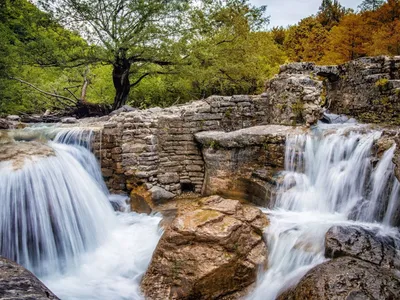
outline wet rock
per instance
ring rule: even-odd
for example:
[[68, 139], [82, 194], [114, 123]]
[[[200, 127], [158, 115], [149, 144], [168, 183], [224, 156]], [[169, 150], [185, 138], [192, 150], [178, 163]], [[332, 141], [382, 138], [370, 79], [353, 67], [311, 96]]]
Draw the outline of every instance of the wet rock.
[[78, 120], [76, 118], [72, 117], [69, 117], [61, 119], [61, 122], [67, 124], [73, 124], [78, 122]]
[[36, 141], [28, 142], [14, 142], [10, 141], [1, 146], [0, 157], [0, 162], [8, 162], [13, 169], [17, 169], [22, 168], [26, 161], [35, 161], [51, 156], [55, 155], [53, 149], [47, 145]]
[[12, 128], [12, 123], [8, 120], [0, 118], [0, 129], [8, 129]]
[[14, 262], [0, 256], [0, 299], [18, 300], [29, 299], [45, 300], [52, 299], [60, 299], [55, 295], [37, 278], [30, 272], [21, 266]]
[[400, 292], [400, 280], [391, 270], [380, 267], [374, 264], [350, 257], [341, 257], [316, 266], [312, 269], [304, 276], [296, 287], [282, 294], [278, 299], [281, 300], [345, 300], [368, 300], [372, 299], [377, 300], [398, 299]]
[[212, 196], [191, 204], [192, 209], [180, 208], [177, 216], [166, 230], [161, 239], [153, 255], [152, 261], [143, 279], [141, 287], [146, 299], [218, 299], [228, 295], [234, 299], [244, 290], [256, 281], [258, 268], [265, 268], [267, 264], [267, 249], [262, 237], [262, 231], [268, 224], [266, 217], [260, 210], [254, 207], [242, 204], [238, 201], [225, 199], [217, 196]]
[[149, 214], [152, 212], [154, 205], [151, 199], [151, 195], [150, 191], [147, 190], [145, 186], [141, 185], [139, 185], [134, 187], [131, 191], [130, 196], [130, 204], [131, 210], [136, 212], [139, 213], [144, 213]]
[[394, 239], [389, 237], [380, 236], [375, 232], [359, 227], [350, 226], [352, 227], [335, 226], [330, 228], [325, 237], [325, 256], [328, 258], [335, 258], [345, 256], [354, 257], [379, 266], [391, 268], [400, 268], [400, 257], [397, 253]]
[[8, 115], [7, 118], [7, 120], [11, 121], [15, 121], [17, 122], [21, 120], [21, 118], [17, 115]]

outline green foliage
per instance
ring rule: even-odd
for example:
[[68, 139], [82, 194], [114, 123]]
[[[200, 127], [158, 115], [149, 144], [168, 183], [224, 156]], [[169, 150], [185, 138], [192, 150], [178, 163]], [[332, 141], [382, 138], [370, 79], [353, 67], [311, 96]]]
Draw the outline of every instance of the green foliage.
[[[136, 107], [167, 106], [205, 97], [215, 94], [227, 95], [260, 93], [263, 89], [264, 81], [278, 72], [279, 66], [287, 60], [283, 48], [284, 28], [277, 29], [275, 34], [263, 31], [269, 19], [265, 15], [265, 6], [255, 7], [243, 0], [217, 1], [168, 1], [167, 5], [162, 1], [75, 1], [69, 0], [39, 1], [41, 5], [50, 15], [39, 10], [27, 0], [6, 0], [0, 12], [0, 113], [42, 113], [47, 109], [54, 110], [61, 109], [71, 103], [60, 97], [70, 98], [74, 101], [80, 98], [84, 80], [88, 82], [86, 98], [89, 102], [111, 104], [116, 94], [112, 74], [123, 61], [128, 60], [130, 90], [128, 103]], [[40, 93], [38, 89], [59, 96], [53, 97]], [[79, 37], [78, 32], [86, 39]]]
[[378, 87], [384, 87], [388, 84], [389, 80], [386, 78], [382, 78], [380, 79], [375, 82], [375, 86]]
[[383, 0], [364, 0], [358, 7], [362, 12], [369, 11], [375, 11], [385, 3], [385, 1]]

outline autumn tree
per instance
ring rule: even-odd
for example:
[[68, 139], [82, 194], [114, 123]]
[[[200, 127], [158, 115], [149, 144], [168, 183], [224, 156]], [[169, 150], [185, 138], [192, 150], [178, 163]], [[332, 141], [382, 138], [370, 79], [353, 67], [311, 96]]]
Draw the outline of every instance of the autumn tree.
[[323, 63], [332, 64], [338, 64], [361, 57], [366, 55], [366, 45], [369, 41], [370, 37], [366, 34], [365, 29], [366, 28], [364, 20], [360, 15], [354, 14], [348, 14], [341, 20], [340, 24], [332, 28], [327, 45], [327, 51], [323, 59]]
[[377, 55], [381, 54], [390, 55], [400, 55], [400, 1], [396, 0], [390, 0], [375, 11], [370, 13], [368, 17], [372, 25], [370, 32], [372, 32], [372, 41], [367, 49], [369, 55]]
[[319, 62], [324, 55], [325, 51], [328, 32], [322, 24], [314, 17], [309, 17], [301, 20], [297, 25], [291, 26], [288, 30], [284, 44], [285, 49], [290, 59], [294, 61], [310, 61]]

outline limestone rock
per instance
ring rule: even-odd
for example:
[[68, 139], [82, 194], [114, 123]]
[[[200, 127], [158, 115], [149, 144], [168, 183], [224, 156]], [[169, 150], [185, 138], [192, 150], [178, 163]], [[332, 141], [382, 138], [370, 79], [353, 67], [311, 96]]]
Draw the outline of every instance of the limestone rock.
[[66, 117], [67, 118], [63, 118], [61, 121], [62, 123], [69, 124], [73, 124], [78, 122], [78, 120], [74, 117]]
[[130, 112], [137, 111], [138, 109], [133, 107], [129, 105], [123, 105], [122, 107], [118, 109], [113, 111], [108, 115], [113, 116], [114, 116], [119, 114], [123, 112]]
[[352, 227], [335, 226], [330, 228], [325, 237], [325, 256], [329, 258], [335, 258], [345, 256], [355, 257], [364, 261], [372, 263], [379, 266], [391, 268], [400, 268], [400, 258], [396, 252], [395, 242], [392, 238], [379, 236], [373, 232], [360, 227], [350, 226]]
[[12, 124], [9, 120], [0, 118], [0, 129], [8, 129], [12, 128]]
[[157, 186], [153, 186], [149, 191], [151, 193], [151, 197], [152, 201], [156, 204], [160, 203], [166, 200], [172, 199], [176, 195], [162, 188]]
[[22, 119], [17, 115], [8, 115], [7, 118], [7, 120], [12, 121], [19, 121]]
[[322, 105], [324, 104], [323, 85], [322, 80], [315, 75], [315, 64], [311, 63], [293, 63], [281, 66], [279, 74], [266, 83], [266, 92], [264, 96], [270, 105], [270, 123], [275, 124], [289, 125], [304, 124], [313, 125], [322, 117], [323, 112]]
[[8, 142], [1, 146], [0, 158], [0, 162], [6, 162], [10, 163], [12, 168], [17, 169], [22, 168], [26, 160], [36, 161], [47, 157], [55, 155], [53, 149], [47, 145], [39, 142], [34, 141], [30, 142], [10, 142], [8, 139]]
[[146, 299], [216, 299], [228, 295], [236, 299], [234, 293], [242, 291], [255, 282], [258, 269], [267, 267], [267, 249], [262, 237], [262, 229], [268, 225], [266, 217], [259, 209], [242, 204], [238, 201], [225, 199], [217, 196], [201, 199], [192, 209], [181, 209], [172, 223], [165, 231], [153, 255], [152, 261], [143, 279], [141, 287]]
[[38, 279], [30, 272], [21, 266], [14, 262], [0, 256], [0, 299], [18, 300], [29, 299], [45, 300], [52, 299], [60, 299], [55, 295]]
[[[293, 128], [293, 127], [278, 125], [268, 125], [247, 128], [231, 132], [212, 131], [195, 133], [195, 138], [203, 146], [202, 151], [205, 164], [205, 179], [203, 189], [203, 193], [207, 195], [213, 195], [218, 194], [229, 198], [240, 199], [244, 199], [258, 205], [265, 206], [269, 206], [275, 192], [277, 182], [273, 175], [284, 169], [284, 164], [285, 142], [288, 135], [302, 134], [306, 128], [302, 127]], [[263, 173], [262, 177], [259, 173]]]
[[282, 294], [278, 299], [283, 300], [366, 300], [372, 299], [377, 300], [398, 299], [400, 292], [400, 280], [392, 271], [358, 259], [349, 257], [342, 257], [324, 263], [317, 266], [312, 269], [304, 276], [296, 287]]

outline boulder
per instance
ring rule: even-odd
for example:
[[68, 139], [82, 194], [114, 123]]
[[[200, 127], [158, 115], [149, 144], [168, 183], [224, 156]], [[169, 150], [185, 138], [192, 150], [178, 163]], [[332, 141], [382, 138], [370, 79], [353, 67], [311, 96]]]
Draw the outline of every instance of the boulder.
[[176, 195], [162, 188], [157, 186], [153, 186], [149, 191], [151, 194], [151, 198], [153, 202], [153, 203], [157, 204], [161, 203], [166, 200], [172, 199]]
[[379, 266], [390, 268], [400, 268], [400, 258], [397, 253], [394, 238], [380, 236], [374, 232], [360, 227], [351, 226], [351, 227], [335, 226], [330, 228], [325, 237], [325, 256], [328, 258], [335, 258], [345, 256], [354, 257]]
[[122, 107], [118, 109], [113, 111], [108, 115], [113, 116], [114, 116], [119, 114], [123, 112], [128, 112], [137, 111], [138, 109], [128, 105], [123, 105]]
[[0, 129], [8, 129], [12, 128], [12, 123], [6, 119], [4, 119], [0, 118]]
[[268, 221], [264, 214], [256, 207], [241, 204], [238, 200], [224, 199], [218, 196], [214, 196], [196, 201], [191, 201], [191, 206], [178, 209], [177, 216], [166, 229], [153, 255], [152, 261], [143, 279], [141, 287], [146, 299], [217, 299], [227, 296], [231, 299], [238, 299], [239, 295], [256, 281], [258, 270], [267, 267], [267, 248], [262, 236], [263, 229], [268, 225]]
[[67, 118], [62, 118], [61, 121], [62, 123], [69, 124], [73, 124], [78, 122], [78, 120], [74, 117], [65, 117]]
[[277, 298], [280, 300], [355, 300], [367, 300], [372, 299], [376, 300], [395, 299], [399, 299], [400, 291], [400, 281], [391, 270], [380, 267], [374, 264], [350, 257], [341, 257], [316, 266], [312, 269], [304, 276], [296, 287], [284, 293]]
[[8, 115], [7, 118], [7, 120], [11, 121], [15, 121], [17, 122], [21, 120], [21, 118], [17, 115]]
[[14, 262], [0, 256], [0, 299], [18, 300], [29, 299], [43, 300], [54, 299], [60, 299], [55, 295], [37, 278], [30, 272], [23, 267]]

